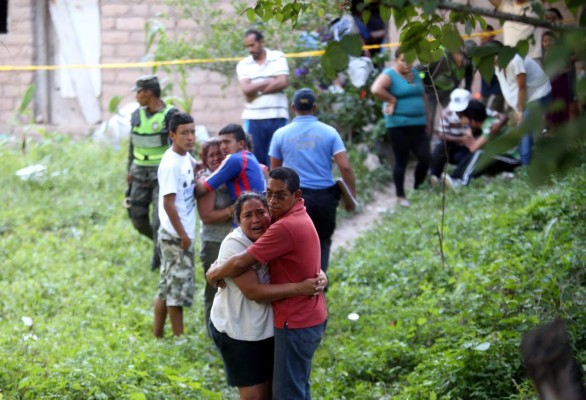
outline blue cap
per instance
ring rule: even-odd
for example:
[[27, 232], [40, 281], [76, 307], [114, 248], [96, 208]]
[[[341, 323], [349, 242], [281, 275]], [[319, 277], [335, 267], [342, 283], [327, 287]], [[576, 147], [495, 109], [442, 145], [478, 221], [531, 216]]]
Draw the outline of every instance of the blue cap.
[[295, 92], [293, 100], [293, 104], [297, 110], [302, 111], [310, 111], [313, 107], [316, 101], [316, 97], [314, 93], [311, 89], [306, 88], [302, 88]]

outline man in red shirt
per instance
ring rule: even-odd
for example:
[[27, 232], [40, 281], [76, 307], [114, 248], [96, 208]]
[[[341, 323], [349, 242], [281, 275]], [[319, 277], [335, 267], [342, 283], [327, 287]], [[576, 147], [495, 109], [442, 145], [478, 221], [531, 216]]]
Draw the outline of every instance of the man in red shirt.
[[[320, 256], [320, 241], [314, 226], [306, 211], [299, 187], [299, 176], [293, 169], [281, 167], [270, 171], [266, 194], [273, 223], [265, 233], [245, 251], [232, 257], [222, 264], [210, 269], [206, 275], [208, 282], [212, 285], [217, 285], [218, 281], [225, 277], [238, 275], [256, 263], [269, 263], [271, 284], [297, 282], [318, 276], [321, 269]], [[273, 399], [311, 399], [309, 381], [312, 357], [320, 342], [325, 330], [327, 314], [324, 294], [320, 292], [315, 297], [299, 296], [273, 302], [275, 329], [275, 350], [273, 382]]]

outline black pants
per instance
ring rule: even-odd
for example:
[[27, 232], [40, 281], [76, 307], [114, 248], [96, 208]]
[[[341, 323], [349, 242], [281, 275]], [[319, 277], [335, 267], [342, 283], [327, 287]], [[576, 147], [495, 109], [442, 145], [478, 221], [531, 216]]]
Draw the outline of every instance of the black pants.
[[321, 256], [321, 268], [325, 273], [328, 267], [330, 251], [332, 240], [332, 236], [336, 226], [336, 211], [340, 198], [340, 191], [337, 185], [323, 189], [313, 189], [301, 188], [302, 194], [307, 212], [312, 220], [318, 234], [320, 240]]
[[463, 184], [467, 185], [472, 178], [476, 178], [482, 174], [493, 175], [503, 172], [512, 172], [517, 167], [521, 165], [521, 161], [511, 156], [505, 155], [496, 155], [492, 157], [489, 163], [480, 168], [477, 167], [477, 163], [482, 153], [482, 149], [468, 155], [456, 168], [451, 176], [452, 178], [461, 180]]
[[420, 125], [418, 126], [405, 126], [401, 127], [387, 128], [387, 132], [391, 140], [395, 157], [395, 164], [393, 170], [393, 176], [396, 189], [397, 197], [405, 197], [404, 184], [404, 178], [410, 152], [412, 152], [418, 161], [415, 171], [415, 178], [414, 187], [417, 188], [425, 180], [430, 163], [431, 158], [430, 145], [428, 137], [425, 130], [425, 126]]
[[447, 163], [457, 165], [470, 154], [469, 149], [465, 146], [451, 142], [446, 142], [442, 141], [437, 144], [433, 151], [431, 158], [430, 174], [440, 178], [446, 164]]

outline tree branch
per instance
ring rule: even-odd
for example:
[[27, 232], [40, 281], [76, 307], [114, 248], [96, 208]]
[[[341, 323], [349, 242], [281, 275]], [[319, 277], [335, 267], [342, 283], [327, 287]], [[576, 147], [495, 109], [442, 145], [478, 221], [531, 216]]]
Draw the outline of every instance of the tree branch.
[[495, 10], [471, 6], [466, 4], [457, 3], [447, 0], [439, 0], [437, 8], [447, 10], [471, 14], [480, 15], [484, 17], [490, 17], [498, 19], [523, 23], [539, 27], [547, 28], [556, 31], [572, 31], [580, 29], [581, 27], [549, 22], [545, 20], [502, 12]]

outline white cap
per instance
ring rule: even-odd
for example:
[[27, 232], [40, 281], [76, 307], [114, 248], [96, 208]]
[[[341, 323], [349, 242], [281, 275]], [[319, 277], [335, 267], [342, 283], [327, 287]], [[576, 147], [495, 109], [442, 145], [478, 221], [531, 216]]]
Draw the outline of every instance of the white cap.
[[452, 91], [450, 95], [450, 102], [448, 106], [449, 111], [458, 112], [464, 111], [467, 107], [471, 99], [471, 94], [467, 89], [457, 88]]

